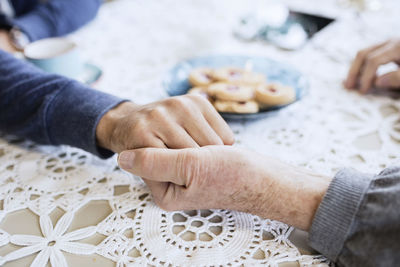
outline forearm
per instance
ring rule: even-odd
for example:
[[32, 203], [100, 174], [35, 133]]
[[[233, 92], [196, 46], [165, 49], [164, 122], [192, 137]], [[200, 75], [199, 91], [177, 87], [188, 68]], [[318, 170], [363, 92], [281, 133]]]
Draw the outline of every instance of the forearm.
[[0, 131], [27, 138], [39, 143], [56, 145], [65, 144], [78, 147], [102, 156], [108, 156], [112, 153], [97, 148], [95, 133], [98, 122], [106, 112], [123, 101], [116, 97], [97, 91], [93, 90], [78, 82], [56, 75], [45, 73], [34, 67], [0, 50]]
[[263, 179], [267, 183], [260, 187], [264, 195], [267, 194], [266, 202], [260, 206], [261, 208], [256, 214], [262, 217], [278, 220], [303, 230], [309, 230], [316, 211], [329, 185], [331, 178], [321, 175], [319, 175], [305, 169], [291, 166], [271, 158], [263, 158], [264, 163], [260, 166], [266, 166], [261, 169]]

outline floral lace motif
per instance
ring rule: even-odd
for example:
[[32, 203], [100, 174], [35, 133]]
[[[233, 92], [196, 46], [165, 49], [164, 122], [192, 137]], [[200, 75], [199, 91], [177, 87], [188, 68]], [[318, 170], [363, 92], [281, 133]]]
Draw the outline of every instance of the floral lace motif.
[[[385, 11], [365, 14], [362, 27], [355, 29], [357, 23], [346, 16], [319, 34], [303, 49], [294, 53], [279, 50], [267, 45], [240, 43], [232, 37], [231, 26], [245, 10], [241, 1], [222, 0], [154, 1], [120, 0], [103, 5], [97, 20], [70, 37], [78, 42], [87, 57], [105, 71], [97, 89], [145, 103], [167, 96], [160, 85], [164, 73], [179, 60], [197, 55], [217, 53], [233, 53], [266, 56], [292, 64], [303, 72], [310, 80], [310, 92], [302, 101], [257, 122], [245, 121], [230, 123], [236, 135], [237, 144], [331, 176], [341, 167], [351, 166], [364, 172], [377, 172], [390, 164], [399, 163], [400, 125], [399, 121], [400, 103], [387, 97], [363, 96], [343, 90], [340, 85], [352, 57], [359, 48], [386, 39], [400, 23], [395, 14], [400, 7], [398, 1], [385, 1]], [[282, 223], [239, 212], [224, 210], [205, 210], [166, 212], [155, 206], [149, 191], [140, 178], [126, 174], [118, 169], [115, 158], [101, 160], [81, 150], [69, 147], [41, 146], [4, 135], [0, 140], [0, 222], [24, 210], [30, 211], [32, 218], [38, 218], [41, 232], [27, 235], [22, 228], [15, 232], [0, 229], [0, 248], [12, 245], [18, 249], [0, 255], [0, 264], [6, 264], [30, 254], [36, 254], [32, 266], [43, 266], [49, 261], [54, 266], [66, 266], [65, 253], [99, 255], [115, 262], [117, 266], [143, 266], [147, 264], [159, 266], [220, 266], [258, 265], [275, 266], [286, 261], [298, 261], [300, 266], [327, 265], [328, 261], [322, 256], [302, 255], [289, 239], [293, 229]], [[336, 1], [311, 1], [287, 0], [295, 8], [319, 13], [329, 8], [329, 12], [340, 14], [348, 11], [337, 8]], [[92, 216], [84, 209], [99, 202], [105, 203], [107, 212], [98, 222], [87, 225], [73, 226], [74, 219], [86, 215], [89, 222]], [[52, 222], [52, 214], [62, 213], [60, 218]], [[261, 8], [265, 1], [251, 0]], [[360, 145], [367, 138], [373, 141]], [[104, 36], [113, 41], [111, 46]], [[86, 241], [97, 237], [97, 242]]]

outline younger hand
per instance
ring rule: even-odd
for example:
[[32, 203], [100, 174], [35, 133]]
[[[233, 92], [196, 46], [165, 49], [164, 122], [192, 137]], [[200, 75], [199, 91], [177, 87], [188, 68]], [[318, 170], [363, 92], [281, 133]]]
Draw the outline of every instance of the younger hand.
[[146, 177], [145, 181], [152, 191], [153, 197], [157, 205], [166, 210], [211, 209], [215, 208], [230, 209], [253, 213], [262, 217], [279, 220], [305, 230], [309, 229], [315, 212], [327, 189], [330, 179], [309, 172], [283, 163], [277, 160], [251, 152], [242, 150], [229, 146], [208, 146], [194, 149], [161, 149], [151, 148], [131, 150], [122, 152], [119, 157], [119, 163], [122, 168], [141, 177]]
[[392, 62], [400, 64], [400, 39], [390, 40], [359, 51], [349, 70], [347, 78], [344, 83], [345, 87], [348, 89], [359, 89], [361, 93], [366, 93], [371, 87], [399, 89], [400, 87], [400, 69], [380, 76], [376, 77], [376, 73], [379, 67], [380, 66]]
[[97, 127], [96, 132], [97, 139], [100, 146], [118, 153], [124, 150], [144, 147], [175, 148], [197, 147], [208, 145], [231, 145], [234, 141], [234, 137], [230, 128], [213, 107], [207, 100], [200, 96], [192, 95], [186, 95], [171, 98], [141, 106], [130, 102], [126, 102], [119, 105], [105, 114], [100, 121]]

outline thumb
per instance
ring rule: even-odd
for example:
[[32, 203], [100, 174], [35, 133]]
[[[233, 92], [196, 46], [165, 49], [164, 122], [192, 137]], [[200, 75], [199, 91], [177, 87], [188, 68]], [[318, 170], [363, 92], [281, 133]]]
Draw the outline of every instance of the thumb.
[[378, 88], [400, 88], [400, 68], [399, 70], [387, 73], [378, 77], [377, 78], [375, 84]]
[[120, 153], [118, 158], [118, 162], [121, 168], [131, 173], [154, 181], [163, 182], [172, 182], [179, 185], [185, 185], [185, 177], [179, 177], [182, 172], [181, 168], [183, 168], [182, 163], [182, 159], [186, 149], [176, 149], [154, 148], [140, 148], [142, 149], [127, 150]]

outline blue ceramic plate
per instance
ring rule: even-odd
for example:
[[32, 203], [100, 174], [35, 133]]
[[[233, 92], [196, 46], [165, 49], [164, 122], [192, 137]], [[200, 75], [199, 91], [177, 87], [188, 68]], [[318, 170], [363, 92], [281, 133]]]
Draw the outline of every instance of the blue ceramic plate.
[[[188, 75], [192, 69], [200, 67], [209, 67], [214, 68], [230, 66], [244, 67], [248, 63], [252, 64], [252, 71], [265, 74], [269, 82], [276, 82], [293, 87], [296, 91], [296, 98], [295, 102], [301, 99], [305, 94], [308, 88], [308, 83], [306, 78], [296, 69], [288, 65], [267, 58], [247, 56], [227, 55], [215, 55], [190, 59], [182, 62], [173, 67], [168, 73], [163, 81], [163, 85], [165, 89], [170, 96], [174, 96], [186, 94], [191, 87], [188, 80]], [[238, 113], [231, 113], [221, 112], [220, 114], [226, 119], [255, 119], [264, 117], [272, 111], [280, 109], [289, 105], [276, 106], [261, 110], [257, 113], [250, 114]]]

